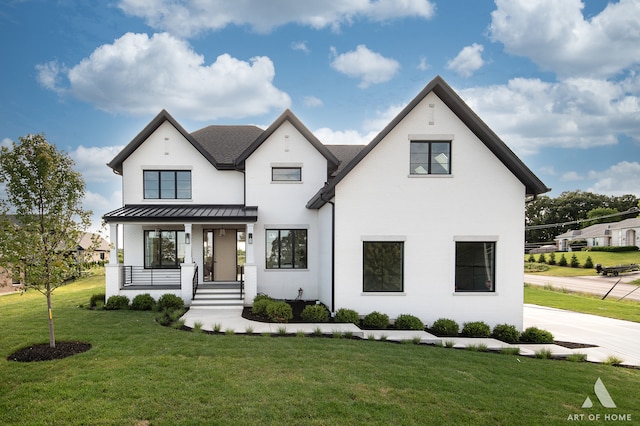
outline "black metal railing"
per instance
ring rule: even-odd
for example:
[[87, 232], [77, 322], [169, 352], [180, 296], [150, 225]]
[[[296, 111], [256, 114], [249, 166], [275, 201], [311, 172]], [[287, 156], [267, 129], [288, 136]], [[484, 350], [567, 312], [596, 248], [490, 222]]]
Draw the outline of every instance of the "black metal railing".
[[180, 287], [181, 283], [181, 274], [180, 269], [150, 269], [140, 266], [120, 265], [120, 272], [121, 276], [120, 280], [121, 288], [133, 286], [175, 286]]
[[239, 279], [240, 285], [240, 292], [239, 296], [241, 301], [243, 299], [244, 287], [244, 265], [237, 265], [237, 275]]
[[193, 277], [192, 280], [192, 298], [195, 298], [198, 286], [198, 268], [197, 264], [196, 264]]

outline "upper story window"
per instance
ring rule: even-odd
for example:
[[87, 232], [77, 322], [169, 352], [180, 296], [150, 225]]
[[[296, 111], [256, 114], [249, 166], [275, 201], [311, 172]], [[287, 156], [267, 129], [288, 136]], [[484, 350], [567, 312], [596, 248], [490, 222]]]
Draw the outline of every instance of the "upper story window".
[[436, 175], [451, 174], [451, 141], [410, 141], [410, 175]]
[[301, 167], [272, 167], [272, 182], [301, 182]]
[[190, 199], [192, 195], [191, 170], [146, 170], [143, 172], [144, 196], [145, 199]]

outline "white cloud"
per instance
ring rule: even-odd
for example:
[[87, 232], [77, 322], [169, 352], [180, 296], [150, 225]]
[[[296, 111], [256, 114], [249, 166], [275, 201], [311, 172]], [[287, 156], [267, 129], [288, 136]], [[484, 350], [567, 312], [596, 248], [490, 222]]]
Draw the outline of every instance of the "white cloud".
[[304, 105], [307, 107], [318, 107], [323, 106], [323, 101], [320, 99], [314, 96], [305, 96], [303, 100]]
[[375, 118], [371, 118], [366, 120], [363, 124], [363, 130], [371, 132], [377, 134], [394, 119], [407, 104], [402, 105], [392, 105], [388, 107], [384, 110], [377, 110]]
[[66, 71], [64, 67], [55, 61], [51, 61], [43, 64], [38, 64], [35, 66], [37, 73], [37, 80], [39, 84], [45, 88], [62, 94], [65, 91], [60, 86], [61, 75]]
[[89, 190], [85, 191], [85, 195], [83, 201], [83, 207], [88, 210], [91, 210], [92, 214], [90, 219], [91, 223], [89, 229], [92, 232], [99, 232], [103, 231], [102, 226], [102, 216], [106, 213], [122, 206], [122, 195], [121, 190], [117, 189], [108, 193], [110, 197], [106, 197], [101, 193]]
[[88, 57], [65, 72], [50, 63], [42, 66], [38, 79], [45, 82], [47, 88], [56, 91], [63, 90], [56, 82], [59, 76], [50, 76], [55, 70], [66, 75], [70, 86], [66, 91], [76, 98], [94, 105], [100, 109], [111, 112], [135, 114], [154, 114], [164, 107], [173, 113], [188, 116], [196, 120], [212, 120], [224, 117], [239, 118], [266, 113], [273, 109], [281, 110], [288, 107], [291, 101], [288, 95], [272, 85], [275, 74], [274, 65], [268, 57], [254, 57], [248, 62], [234, 58], [227, 54], [220, 55], [212, 64], [206, 66], [203, 56], [193, 51], [189, 44], [166, 33], [155, 34], [150, 38], [145, 34], [127, 33], [112, 43], [100, 46]]
[[586, 191], [597, 193], [618, 196], [628, 194], [633, 194], [640, 197], [640, 163], [636, 161], [631, 162], [623, 161], [603, 171], [591, 171], [587, 174], [589, 179], [595, 180], [595, 183]]
[[5, 147], [9, 148], [13, 146], [12, 145], [13, 141], [9, 138], [5, 138], [0, 141], [0, 147]]
[[430, 68], [430, 66], [427, 62], [426, 57], [422, 56], [424, 57], [421, 57], [419, 63], [417, 67], [418, 70], [424, 71]]
[[356, 20], [368, 20], [374, 22], [380, 22], [408, 17], [431, 18], [436, 7], [428, 0], [344, 0], [340, 1], [306, 0], [275, 0], [271, 1], [255, 0], [235, 1], [219, 0], [201, 1], [179, 0], [119, 0], [118, 7], [126, 13], [144, 19], [147, 24], [156, 29], [167, 31], [179, 36], [190, 37], [209, 30], [219, 30], [229, 25], [248, 26], [257, 32], [268, 32], [279, 26], [293, 23], [318, 29], [331, 28], [336, 31], [343, 25], [348, 24]]
[[330, 66], [337, 71], [350, 77], [360, 79], [359, 88], [365, 88], [373, 84], [383, 83], [392, 79], [399, 69], [400, 65], [395, 59], [387, 58], [370, 50], [364, 45], [358, 45], [356, 50], [338, 55], [336, 49], [332, 47], [330, 52], [335, 56]]
[[640, 97], [628, 92], [627, 88], [637, 86], [639, 77], [620, 82], [581, 78], [571, 79], [554, 83], [544, 82], [538, 79], [515, 78], [511, 80], [505, 85], [498, 85], [465, 89], [457, 91], [471, 108], [513, 149], [520, 154], [533, 154], [546, 147], [586, 149], [597, 146], [615, 145], [620, 134], [639, 141], [640, 125], [637, 118], [640, 113]]
[[463, 77], [468, 78], [476, 71], [483, 66], [485, 62], [482, 58], [483, 46], [475, 43], [471, 45], [463, 48], [454, 59], [448, 61], [446, 68], [454, 71]]
[[306, 41], [301, 41], [299, 42], [292, 42], [290, 46], [292, 50], [301, 51], [305, 53], [310, 53], [310, 49], [308, 48], [307, 43]]
[[112, 160], [125, 146], [89, 147], [85, 147], [81, 145], [74, 150], [68, 153], [75, 163], [74, 169], [82, 174], [86, 183], [91, 183], [96, 182], [100, 183], [109, 182], [119, 182], [121, 178], [110, 172], [106, 164]]
[[370, 132], [366, 134], [363, 134], [356, 130], [351, 129], [343, 130], [333, 130], [329, 128], [320, 128], [313, 131], [314, 135], [324, 144], [329, 145], [366, 145], [374, 138], [377, 132]]
[[637, 0], [621, 0], [615, 3], [609, 3], [602, 12], [586, 20], [583, 12], [584, 4], [579, 0], [496, 0], [497, 9], [491, 14], [492, 20], [489, 29], [492, 40], [501, 42], [508, 53], [528, 57], [543, 69], [552, 71], [561, 76], [577, 75], [593, 77], [604, 77], [614, 75], [627, 68], [640, 62], [640, 8]]

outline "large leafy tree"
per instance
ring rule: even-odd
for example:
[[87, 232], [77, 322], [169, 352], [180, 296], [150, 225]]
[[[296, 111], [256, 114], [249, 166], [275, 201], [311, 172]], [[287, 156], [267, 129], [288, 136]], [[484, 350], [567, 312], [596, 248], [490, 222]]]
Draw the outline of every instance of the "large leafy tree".
[[4, 183], [5, 193], [0, 201], [0, 266], [20, 272], [25, 288], [33, 288], [46, 296], [47, 302], [50, 346], [55, 348], [51, 293], [75, 273], [78, 260], [75, 256], [80, 233], [89, 226], [91, 212], [83, 209], [82, 202], [85, 192], [85, 184], [81, 175], [73, 169], [74, 161], [47, 141], [43, 134], [22, 137], [10, 147], [2, 147], [0, 151], [0, 183]]

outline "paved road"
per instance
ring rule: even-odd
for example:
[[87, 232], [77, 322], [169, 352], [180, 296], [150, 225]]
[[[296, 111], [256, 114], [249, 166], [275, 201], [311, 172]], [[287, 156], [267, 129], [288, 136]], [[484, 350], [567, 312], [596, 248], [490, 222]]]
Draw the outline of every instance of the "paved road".
[[607, 299], [616, 300], [623, 297], [628, 300], [640, 301], [640, 286], [628, 284], [628, 282], [640, 279], [640, 272], [633, 272], [620, 275], [616, 277], [593, 276], [577, 277], [560, 277], [546, 276], [531, 274], [525, 274], [524, 283], [541, 286], [550, 285], [556, 288], [560, 289], [564, 288], [570, 291], [582, 292], [595, 294], [603, 296], [620, 280], [607, 297]]

